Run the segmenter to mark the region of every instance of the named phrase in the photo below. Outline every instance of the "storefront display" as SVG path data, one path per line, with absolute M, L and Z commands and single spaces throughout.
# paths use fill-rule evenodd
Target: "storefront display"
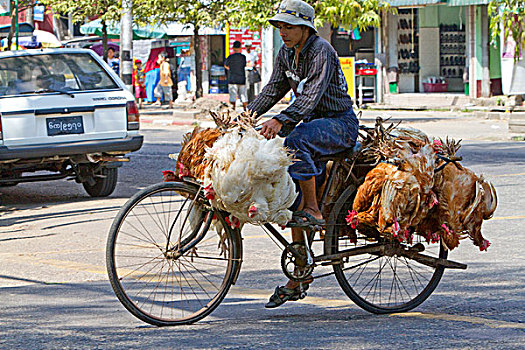
M 462 79 L 466 62 L 465 49 L 466 51 L 465 36 L 465 28 L 457 25 L 446 25 L 442 24 L 439 26 L 440 32 L 440 75 L 449 79 Z
M 400 74 L 410 74 L 417 75 L 419 71 L 419 45 L 418 18 L 417 9 L 400 9 L 398 15 L 398 66 Z

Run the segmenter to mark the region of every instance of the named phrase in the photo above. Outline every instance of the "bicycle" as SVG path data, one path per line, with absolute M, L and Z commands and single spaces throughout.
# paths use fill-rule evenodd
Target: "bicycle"
M 136 193 L 121 209 L 112 224 L 108 238 L 106 256 L 108 275 L 115 294 L 127 310 L 142 321 L 159 326 L 191 324 L 209 315 L 223 300 L 232 285 L 236 283 L 242 263 L 243 252 L 241 230 L 226 223 L 229 213 L 215 210 L 204 196 L 202 185 L 191 178 L 183 178 L 179 181 L 155 184 Z M 424 244 L 422 236 L 414 235 L 414 241 L 410 244 L 384 238 L 377 231 L 362 233 L 347 225 L 345 217 L 351 208 L 358 187 L 374 164 L 358 161 L 358 151 L 349 150 L 320 160 L 332 162 L 319 203 L 327 225 L 320 230 L 314 227 L 305 230 L 305 243 L 291 243 L 269 222 L 260 226 L 282 246 L 281 267 L 287 277 L 297 281 L 319 278 L 334 274 L 338 283 L 348 297 L 359 306 L 367 311 L 378 314 L 405 312 L 416 307 L 428 298 L 438 285 L 445 268 L 466 269 L 466 265 L 446 259 L 448 254 L 440 242 Z M 318 265 L 332 266 L 333 272 L 312 276 L 314 269 Z M 323 244 L 322 254 L 315 256 L 313 245 Z M 222 224 L 215 224 L 214 219 Z

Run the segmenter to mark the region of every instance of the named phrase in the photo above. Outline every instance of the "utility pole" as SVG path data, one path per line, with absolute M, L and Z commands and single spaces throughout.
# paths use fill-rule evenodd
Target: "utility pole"
M 132 4 L 132 0 L 123 0 L 122 3 L 123 9 L 121 19 L 120 54 L 120 77 L 126 85 L 129 90 L 132 91 L 132 47 L 133 31 Z
M 19 14 L 19 5 L 18 0 L 15 0 L 15 26 L 16 46 L 16 50 L 19 50 L 19 22 L 18 18 Z M 10 47 L 9 49 L 11 49 Z

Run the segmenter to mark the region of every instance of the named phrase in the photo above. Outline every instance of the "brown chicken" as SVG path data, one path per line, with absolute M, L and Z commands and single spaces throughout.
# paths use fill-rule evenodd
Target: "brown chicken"
M 474 245 L 478 246 L 481 251 L 486 250 L 491 243 L 481 235 L 482 221 L 491 218 L 497 206 L 497 197 L 495 189 L 491 183 L 476 175 L 470 170 L 457 163 L 453 163 L 445 166 L 442 171 L 435 174 L 435 190 L 438 194 L 438 209 L 415 229 L 421 234 L 428 237 L 437 233 L 446 247 L 451 250 L 458 246 L 461 239 L 469 237 L 473 240 Z
M 435 201 L 435 195 L 432 191 L 435 152 L 427 137 L 420 132 L 409 129 L 395 130 L 396 137 L 385 137 L 374 145 L 373 152 L 377 154 L 383 159 L 388 159 L 390 163 L 380 163 L 368 173 L 363 184 L 359 188 L 353 206 L 353 211 L 348 214 L 347 221 L 352 227 L 359 225 L 359 231 L 365 234 L 372 232 L 377 228 L 380 232 L 395 237 L 400 240 L 410 240 L 411 234 L 409 228 L 415 225 L 424 218 Z
M 212 128 L 202 129 L 196 127 L 192 132 L 185 135 L 182 143 L 182 147 L 177 159 L 177 166 L 176 173 L 179 177 L 186 176 L 190 176 L 202 181 L 204 175 L 204 171 L 209 162 L 204 159 L 207 147 L 211 147 L 214 143 L 222 134 L 221 130 Z
M 493 185 L 458 163 L 455 154 L 460 147 L 460 142 L 451 139 L 430 141 L 424 134 L 417 130 L 392 127 L 385 129 L 378 120 L 374 133 L 370 134 L 364 149 L 364 159 L 389 162 L 379 164 L 367 174 L 364 182 L 359 188 L 354 201 L 353 209 L 346 218 L 348 224 L 354 229 L 358 225 L 359 232 L 369 236 L 371 232 L 379 232 L 383 235 L 402 241 L 412 242 L 412 232 L 424 236 L 428 242 L 436 243 L 441 240 L 445 247 L 450 250 L 458 246 L 461 239 L 468 237 L 483 251 L 491 244 L 480 234 L 482 221 L 491 218 L 497 206 L 497 197 Z
M 435 153 L 432 145 L 428 144 L 420 148 L 416 154 L 409 155 L 402 159 L 398 169 L 390 175 L 384 183 L 381 195 L 381 208 L 377 223 L 380 231 L 384 233 L 390 233 L 394 237 L 402 241 L 411 241 L 411 232 L 410 228 L 415 226 L 427 216 L 429 210 L 435 203 L 436 195 L 432 192 L 435 158 Z
M 373 227 L 375 227 L 378 221 L 378 217 L 381 206 L 380 200 L 383 186 L 386 180 L 397 170 L 397 166 L 389 163 L 379 163 L 376 167 L 369 172 L 366 176 L 363 184 L 359 187 L 353 203 L 353 211 L 347 219 L 348 223 L 353 226 L 360 225 L 360 230 L 363 225 Z

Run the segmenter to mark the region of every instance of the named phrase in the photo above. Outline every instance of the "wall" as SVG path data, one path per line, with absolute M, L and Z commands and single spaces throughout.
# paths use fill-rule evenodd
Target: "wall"
M 482 64 L 481 66 L 482 59 L 482 55 L 483 51 L 481 46 L 482 42 L 482 37 L 481 22 L 482 18 L 481 14 L 481 10 L 480 6 L 476 6 L 476 79 L 481 81 L 483 77 L 482 73 Z M 479 92 L 478 90 L 478 94 L 479 96 Z
M 439 43 L 440 37 L 439 28 L 433 27 L 435 28 L 420 28 L 419 33 L 419 44 L 420 86 L 420 91 L 423 91 L 423 82 L 427 82 L 427 78 L 432 76 L 435 77 L 440 77 L 440 66 Z
M 501 68 L 500 45 L 500 41 L 499 36 L 496 41 L 495 45 L 490 44 L 489 48 L 490 62 L 490 78 L 493 79 L 499 79 L 502 77 L 501 72 Z

